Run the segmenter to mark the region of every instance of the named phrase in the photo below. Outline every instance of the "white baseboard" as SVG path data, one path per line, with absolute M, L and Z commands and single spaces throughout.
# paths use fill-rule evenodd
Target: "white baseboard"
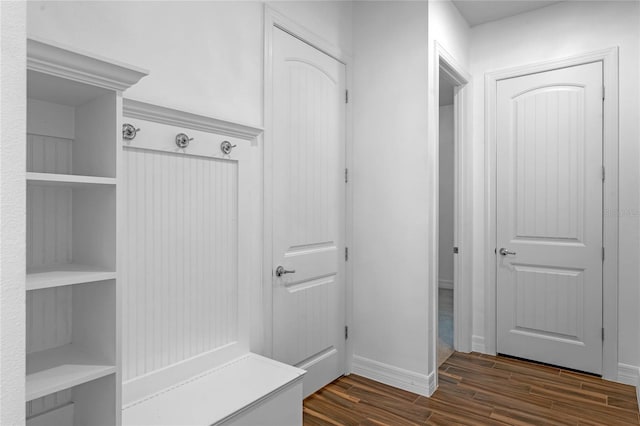
M 486 351 L 485 340 L 483 336 L 472 335 L 472 350 L 473 352 L 486 353 Z
M 621 363 L 618 363 L 618 377 L 617 381 L 621 383 L 626 384 L 633 386 L 637 388 L 640 384 L 640 367 Z
M 430 396 L 435 390 L 435 373 L 431 373 L 429 376 L 365 358 L 360 356 L 353 355 L 352 373 L 401 389 L 421 395 L 426 396 Z
M 442 289 L 448 289 L 452 290 L 454 289 L 453 280 L 443 279 L 439 279 L 438 282 L 438 287 Z

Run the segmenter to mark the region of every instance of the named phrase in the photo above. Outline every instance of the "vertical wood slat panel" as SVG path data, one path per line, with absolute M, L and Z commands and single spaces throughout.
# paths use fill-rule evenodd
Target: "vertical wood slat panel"
M 124 179 L 122 189 L 127 206 L 122 262 L 124 299 L 123 310 L 123 380 L 128 380 L 211 350 L 236 340 L 238 323 L 237 314 L 238 294 L 237 289 L 237 200 L 238 194 L 237 163 L 205 157 L 193 156 L 156 151 L 124 148 Z
M 27 332 L 26 353 L 32 353 L 56 347 L 71 343 L 72 327 L 72 312 L 71 308 L 72 298 L 72 290 L 70 286 L 66 286 L 30 291 L 26 295 L 26 324 Z
M 72 263 L 72 239 L 71 228 L 72 188 L 29 186 L 27 192 L 27 268 L 33 268 Z M 26 316 L 27 332 L 26 353 L 32 353 L 71 343 L 72 321 L 71 312 L 72 292 L 70 286 L 26 292 Z M 72 141 L 67 139 L 27 134 L 27 170 L 37 172 L 70 174 L 71 170 Z M 34 415 L 68 402 L 55 394 L 32 402 L 27 406 L 29 415 Z
M 72 140 L 42 135 L 27 134 L 27 170 L 31 172 L 72 174 Z
M 38 415 L 55 408 L 60 407 L 72 401 L 71 389 L 67 389 L 62 391 L 58 392 L 30 401 L 26 403 L 26 417 L 30 417 Z

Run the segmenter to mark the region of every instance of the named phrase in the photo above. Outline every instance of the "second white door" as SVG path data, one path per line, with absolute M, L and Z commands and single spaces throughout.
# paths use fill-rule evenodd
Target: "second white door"
M 593 373 L 600 374 L 602 366 L 602 193 L 603 189 L 602 102 L 602 62 L 587 64 L 549 71 L 499 81 L 497 87 L 497 204 L 497 351 L 501 353 Z
M 273 64 L 273 279 L 273 354 L 275 359 L 307 370 L 304 382 L 304 395 L 308 395 L 344 373 L 345 341 L 345 243 L 345 65 L 308 44 L 274 27 L 272 58 Z

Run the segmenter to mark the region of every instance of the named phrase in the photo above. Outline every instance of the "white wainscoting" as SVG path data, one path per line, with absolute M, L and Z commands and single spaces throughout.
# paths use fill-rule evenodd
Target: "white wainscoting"
M 236 162 L 205 157 L 130 148 L 124 148 L 124 193 L 127 209 L 122 261 L 124 285 L 123 322 L 123 379 L 128 380 L 222 346 L 236 340 L 238 315 L 237 252 L 238 167 Z
M 146 103 L 125 99 L 123 103 L 124 121 L 140 129 L 133 140 L 123 140 L 123 155 L 120 174 L 119 208 L 123 209 L 119 226 L 119 278 L 122 283 L 121 303 L 123 316 L 122 331 L 123 402 L 126 406 L 249 352 L 251 288 L 260 288 L 260 282 L 252 279 L 260 273 L 259 257 L 253 249 L 260 222 L 255 219 L 260 205 L 253 188 L 258 186 L 259 158 L 256 141 L 261 129 Z M 187 147 L 179 148 L 174 141 L 179 132 L 192 138 Z M 232 152 L 224 153 L 221 144 L 227 140 L 233 146 Z

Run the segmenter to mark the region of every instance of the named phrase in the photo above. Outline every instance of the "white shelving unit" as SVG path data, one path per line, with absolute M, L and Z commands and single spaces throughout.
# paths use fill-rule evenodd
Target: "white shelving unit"
M 121 421 L 121 392 L 119 288 L 117 277 L 116 244 L 118 220 L 116 203 L 122 121 L 122 92 L 145 75 L 146 71 L 42 40 L 29 39 L 27 46 L 27 256 L 27 356 L 26 397 L 27 424 L 37 425 L 60 419 L 75 425 L 118 425 Z

